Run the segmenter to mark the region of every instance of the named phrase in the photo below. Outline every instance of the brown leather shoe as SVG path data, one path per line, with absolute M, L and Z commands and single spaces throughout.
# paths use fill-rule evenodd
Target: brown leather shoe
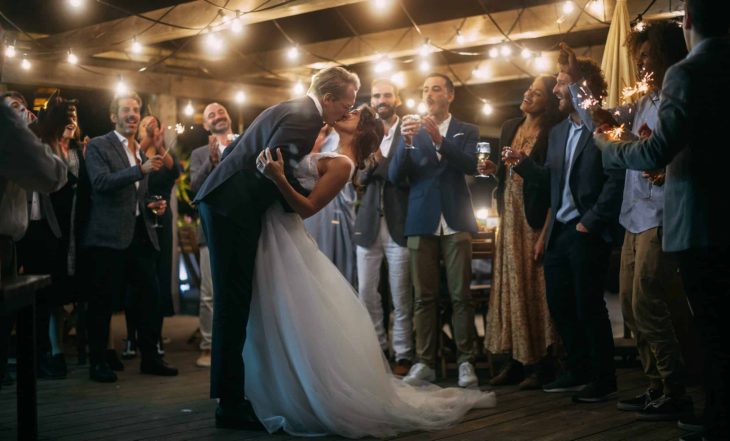
M 542 383 L 537 373 L 533 373 L 520 382 L 518 386 L 519 390 L 531 390 L 542 389 Z
M 399 359 L 393 368 L 392 373 L 397 376 L 403 376 L 407 375 L 412 365 L 412 361 L 407 359 Z
M 508 361 L 499 373 L 489 381 L 489 384 L 493 386 L 500 386 L 520 383 L 524 378 L 524 373 L 522 365 L 512 360 L 513 361 Z

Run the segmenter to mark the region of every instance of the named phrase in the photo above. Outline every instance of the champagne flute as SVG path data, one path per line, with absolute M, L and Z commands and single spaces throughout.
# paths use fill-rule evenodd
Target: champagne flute
M 483 164 L 488 160 L 491 152 L 491 144 L 488 142 L 478 142 L 476 146 L 478 162 Z M 480 173 L 476 177 L 490 178 L 490 175 Z
M 417 122 L 418 126 L 413 131 L 413 137 L 417 133 L 421 126 L 421 116 L 418 114 L 409 114 L 403 116 L 402 121 L 403 124 Z M 408 144 L 405 145 L 405 149 L 415 149 L 416 147 L 411 143 L 410 145 Z
M 150 209 L 155 216 L 155 221 L 153 225 L 154 228 L 162 228 L 162 225 L 158 223 L 159 215 L 159 210 L 160 206 L 159 202 L 165 199 L 161 195 L 153 194 L 147 196 L 146 201 L 148 203 L 156 203 Z

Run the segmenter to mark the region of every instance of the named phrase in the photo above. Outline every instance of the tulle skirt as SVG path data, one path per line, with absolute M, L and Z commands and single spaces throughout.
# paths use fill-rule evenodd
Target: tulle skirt
M 494 393 L 475 389 L 445 388 L 429 385 L 419 387 L 409 386 L 393 375 L 383 355 L 369 315 L 358 299 L 354 290 L 306 232 L 299 216 L 286 212 L 276 203 L 264 216 L 257 254 L 253 296 L 243 356 L 246 368 L 246 393 L 257 415 L 270 433 L 281 429 L 294 436 L 315 436 L 335 434 L 351 438 L 368 436 L 383 437 L 409 431 L 443 429 L 458 422 L 471 408 L 496 406 Z

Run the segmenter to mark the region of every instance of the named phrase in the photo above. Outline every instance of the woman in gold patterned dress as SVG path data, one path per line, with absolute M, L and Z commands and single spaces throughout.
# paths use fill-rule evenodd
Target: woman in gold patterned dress
M 496 239 L 492 286 L 489 304 L 485 342 L 485 348 L 493 353 L 508 353 L 511 357 L 499 374 L 489 382 L 494 386 L 520 382 L 520 389 L 539 388 L 544 380 L 543 367 L 548 348 L 554 341 L 554 333 L 547 305 L 543 270 L 541 260 L 545 247 L 544 236 L 550 196 L 543 190 L 526 185 L 520 175 L 511 173 L 509 164 L 497 159 L 498 165 L 489 160 L 479 165 L 482 172 L 496 173 L 499 182 L 496 195 L 497 204 L 501 219 Z M 541 164 L 545 162 L 548 134 L 551 128 L 565 117 L 558 110 L 558 99 L 551 93 L 556 81 L 553 76 L 538 76 L 524 94 L 520 109 L 525 116 L 506 121 L 501 129 L 500 146 L 522 151 Z

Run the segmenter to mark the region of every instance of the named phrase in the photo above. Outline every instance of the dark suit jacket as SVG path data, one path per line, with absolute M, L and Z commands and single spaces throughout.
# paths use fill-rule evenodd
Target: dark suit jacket
M 381 208 L 381 194 L 382 196 L 382 214 L 385 218 L 390 235 L 396 243 L 402 246 L 406 246 L 406 241 L 404 233 L 408 201 L 408 185 L 405 181 L 395 185 L 388 181 L 388 170 L 391 159 L 400 141 L 400 121 L 396 127 L 388 157 L 375 164 L 371 164 L 360 174 L 360 182 L 365 188 L 357 214 L 354 227 L 354 244 L 364 247 L 370 247 L 379 235 Z
M 568 179 L 571 192 L 580 216 L 580 221 L 591 233 L 598 234 L 607 242 L 621 243 L 622 230 L 618 222 L 622 197 L 625 173 L 623 170 L 603 170 L 600 151 L 595 147 L 591 132 L 584 127 L 580 136 L 573 158 L 573 164 Z M 546 248 L 550 248 L 550 238 L 556 219 L 557 212 L 562 203 L 562 194 L 564 182 L 564 159 L 571 122 L 568 118 L 551 129 L 548 142 L 548 149 L 545 165 L 541 166 L 528 156 L 513 169 L 527 180 L 534 181 L 545 190 L 549 190 L 551 211 L 546 238 Z
M 666 167 L 663 231 L 663 247 L 665 251 L 680 251 L 694 248 L 725 247 L 730 246 L 730 229 L 727 224 L 727 187 L 723 185 L 730 161 L 730 149 L 726 135 L 728 115 L 727 106 L 730 101 L 730 90 L 725 86 L 730 78 L 730 37 L 705 40 L 695 47 L 685 59 L 672 66 L 666 73 L 662 90 L 657 124 L 649 140 L 626 143 L 611 143 L 597 142 L 602 149 L 604 166 L 644 170 Z
M 311 151 L 319 131 L 323 124 L 322 116 L 309 96 L 278 104 L 263 111 L 252 123 L 243 135 L 226 148 L 219 165 L 215 167 L 198 191 L 195 199 L 196 203 L 203 200 L 215 211 L 234 220 L 240 217 L 240 211 L 250 209 L 239 195 L 243 192 L 250 194 L 260 210 L 281 195 L 274 184 L 256 170 L 255 161 L 259 153 L 266 147 L 281 148 L 285 164 L 285 173 L 289 181 L 296 190 L 303 194 L 307 193 L 293 176 L 292 171 L 302 158 Z M 255 188 L 251 188 L 251 180 L 235 176 L 241 173 L 253 173 L 257 178 Z
M 397 183 L 407 178 L 410 184 L 409 202 L 407 211 L 405 236 L 432 235 L 437 230 L 442 212 L 450 229 L 463 232 L 476 232 L 476 224 L 470 194 L 465 178 L 465 174 L 476 175 L 476 144 L 478 140 L 478 128 L 474 125 L 462 122 L 453 117 L 441 147 L 442 158 L 439 160 L 429 134 L 422 128 L 414 137 L 413 143 L 417 149 L 407 150 L 402 139 L 393 153 L 388 175 L 391 183 Z
M 50 230 L 57 239 L 60 239 L 62 235 L 58 220 L 56 216 L 50 195 L 46 193 L 38 193 L 38 200 L 40 207 L 40 211 L 42 218 L 41 220 L 46 222 Z M 28 209 L 28 219 L 31 220 L 32 200 L 33 192 L 26 193 Z
M 525 181 L 523 187 L 523 196 L 524 210 L 528 224 L 535 230 L 541 229 L 545 223 L 547 211 L 550 206 L 549 194 L 545 192 L 539 183 L 535 181 Z M 525 118 L 521 117 L 508 120 L 503 124 L 498 148 L 492 150 L 492 161 L 498 164 L 496 175 L 498 182 L 496 193 L 497 208 L 500 215 L 504 212 L 504 194 L 508 168 L 501 159 L 501 147 L 512 145 L 516 133 L 520 125 L 524 122 Z M 530 158 L 538 164 L 544 165 L 547 147 L 547 138 L 542 138 L 537 141 L 530 154 Z
M 148 236 L 155 249 L 159 250 L 157 235 L 152 224 L 152 212 L 146 208 L 145 199 L 147 193 L 148 177 L 142 173 L 140 166 L 131 166 L 124 148 L 115 133 L 112 131 L 102 136 L 96 137 L 88 142 L 86 157 L 86 168 L 91 186 L 91 201 L 87 227 L 82 239 L 82 245 L 86 247 L 102 247 L 116 249 L 127 249 L 133 240 L 136 223 L 136 206 L 144 219 Z M 140 151 L 142 162 L 146 160 L 144 152 Z M 139 188 L 135 188 L 135 182 L 139 182 Z

